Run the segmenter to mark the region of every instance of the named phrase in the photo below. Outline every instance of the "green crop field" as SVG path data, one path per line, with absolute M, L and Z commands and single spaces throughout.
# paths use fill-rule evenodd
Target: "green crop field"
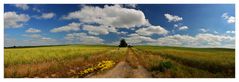
M 33 47 L 11 48 L 4 48 L 4 77 L 9 78 L 19 78 L 28 77 L 32 78 L 36 77 L 47 78 L 62 78 L 60 77 L 69 78 L 96 77 L 112 77 L 116 75 L 119 77 L 124 77 L 126 78 L 131 77 L 144 76 L 156 78 L 172 77 L 181 78 L 212 78 L 216 77 L 221 78 L 231 78 L 235 77 L 235 49 L 211 48 L 194 48 L 174 47 L 152 46 L 137 46 L 126 48 L 119 48 L 114 46 L 98 45 L 67 45 L 63 46 L 53 46 Z
M 147 54 L 151 54 L 155 56 L 158 56 L 162 57 L 162 61 L 166 61 L 171 62 L 169 73 L 169 77 L 235 77 L 235 51 L 234 49 L 230 49 L 210 48 L 192 48 L 172 47 L 163 47 L 145 46 L 139 46 L 135 48 L 139 50 L 138 54 L 143 53 L 147 55 Z M 154 75 L 163 75 L 163 78 L 164 77 L 168 77 L 160 73 L 160 71 L 158 72 L 159 69 L 155 68 L 160 68 L 160 62 L 151 62 L 152 64 L 156 64 L 156 66 L 153 66 L 154 69 L 148 67 L 148 69 L 160 74 L 156 74 Z M 157 61 L 157 59 L 149 59 L 147 60 L 153 61 Z M 143 63 L 149 64 L 150 62 L 149 63 L 145 62 Z M 148 57 L 143 57 L 146 58 Z

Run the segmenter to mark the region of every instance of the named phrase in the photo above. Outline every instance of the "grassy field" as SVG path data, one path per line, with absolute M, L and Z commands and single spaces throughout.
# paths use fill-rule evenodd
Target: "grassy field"
M 143 57 L 145 61 L 146 60 L 150 60 L 149 61 L 142 62 L 146 64 L 146 65 L 152 63 L 151 67 L 148 66 L 148 69 L 152 71 L 156 72 L 155 76 L 160 75 L 163 77 L 235 77 L 235 50 L 233 49 L 212 48 L 192 48 L 172 47 L 166 47 L 146 46 L 139 46 L 135 48 L 139 50 L 138 54 L 140 54 L 145 53 L 139 56 L 147 56 L 145 54 L 154 56 L 151 60 L 150 57 Z M 159 73 L 164 73 L 166 72 L 168 74 L 161 74 Z M 161 70 L 165 68 L 165 69 L 169 68 L 167 69 L 169 70 Z M 158 55 L 161 58 L 157 58 Z M 161 63 L 159 60 L 157 59 L 161 59 Z M 165 64 L 165 66 L 162 66 L 162 64 Z M 145 58 L 149 58 L 149 59 L 145 59 Z
M 167 77 L 176 77 L 180 78 L 183 77 L 190 78 L 194 77 L 199 78 L 224 77 L 235 77 L 235 49 L 211 48 L 194 48 L 174 47 L 152 46 L 135 46 L 131 48 L 119 48 L 114 46 L 94 45 L 67 45 L 63 46 L 53 46 L 17 48 L 4 48 L 4 76 L 7 78 L 37 77 L 62 77 L 66 78 L 71 77 L 87 77 L 92 75 L 101 74 L 105 73 L 112 69 L 116 67 L 119 62 L 126 61 L 133 68 L 137 68 L 137 66 L 141 66 L 147 70 L 151 74 L 149 75 L 156 78 Z
M 58 46 L 46 47 L 42 47 L 36 48 L 38 47 L 30 48 L 13 48 L 5 49 L 4 52 L 4 63 L 5 77 L 70 77 L 73 75 L 68 75 L 64 74 L 68 69 L 73 70 L 76 68 L 73 67 L 80 67 L 76 69 L 80 69 L 78 70 L 83 69 L 103 60 L 114 60 L 116 63 L 120 58 L 120 56 L 124 54 L 125 49 L 121 49 L 119 52 L 115 47 L 107 46 L 83 46 L 79 45 L 81 46 Z M 57 74 L 58 76 L 55 75 Z

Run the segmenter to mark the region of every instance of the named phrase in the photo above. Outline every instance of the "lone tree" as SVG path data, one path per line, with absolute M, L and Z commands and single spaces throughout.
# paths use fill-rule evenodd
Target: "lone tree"
M 121 39 L 119 47 L 127 47 L 127 45 L 128 45 L 124 39 Z

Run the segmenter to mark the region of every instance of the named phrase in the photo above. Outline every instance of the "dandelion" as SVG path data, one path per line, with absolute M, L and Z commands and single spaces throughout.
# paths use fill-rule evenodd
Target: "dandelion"
M 81 77 L 85 75 L 99 70 L 102 71 L 106 70 L 114 66 L 115 64 L 115 62 L 111 60 L 107 60 L 109 61 L 104 61 L 100 62 L 95 66 L 91 67 L 79 72 L 80 73 L 78 73 L 80 77 L 81 75 Z

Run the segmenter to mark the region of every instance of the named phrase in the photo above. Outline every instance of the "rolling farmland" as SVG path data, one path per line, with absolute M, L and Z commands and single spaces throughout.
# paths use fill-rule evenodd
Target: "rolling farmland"
M 231 78 L 235 77 L 235 49 L 211 48 L 194 48 L 174 47 L 152 46 L 137 46 L 125 48 L 119 48 L 114 46 L 94 45 L 67 45 L 63 46 L 55 46 L 37 47 L 15 48 L 4 48 L 4 77 L 7 78 L 37 78 L 35 77 L 42 78 L 176 78 L 211 78 L 215 77 L 222 78 Z

